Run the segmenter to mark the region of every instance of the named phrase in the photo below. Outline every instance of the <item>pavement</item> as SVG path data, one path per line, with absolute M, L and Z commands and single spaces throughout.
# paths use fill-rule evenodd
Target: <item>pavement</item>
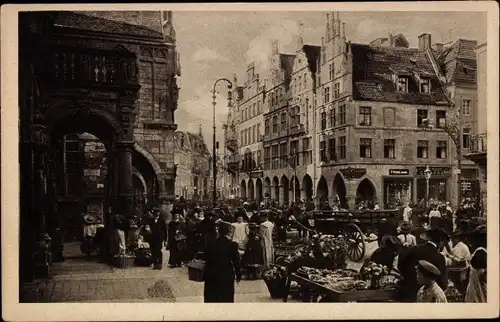
M 164 262 L 162 271 L 146 267 L 136 267 L 125 269 L 113 267 L 106 263 L 99 263 L 95 256 L 87 257 L 81 256 L 78 243 L 67 243 L 65 247 L 65 262 L 53 264 L 51 268 L 51 277 L 45 280 L 37 280 L 23 286 L 20 296 L 20 303 L 55 302 L 169 302 L 203 303 L 203 282 L 189 281 L 187 268 L 168 268 L 168 251 L 164 250 Z M 281 302 L 281 299 L 271 299 L 264 281 L 260 280 L 242 280 L 235 288 L 235 302 L 246 303 L 259 302 Z M 365 258 L 369 256 L 377 246 L 376 242 L 368 244 Z M 363 261 L 357 263 L 348 261 L 348 267 L 359 270 Z

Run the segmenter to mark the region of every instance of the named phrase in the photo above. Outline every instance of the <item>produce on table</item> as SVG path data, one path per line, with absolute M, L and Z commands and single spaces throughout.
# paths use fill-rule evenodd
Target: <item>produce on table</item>
M 348 242 L 343 236 L 323 235 L 315 235 L 309 240 L 304 240 L 304 244 L 296 247 L 294 252 L 287 257 L 287 262 L 290 263 L 311 262 L 311 260 L 316 260 L 318 265 L 338 268 L 342 268 L 346 266 L 346 257 L 348 246 Z
M 454 284 L 453 282 L 449 281 L 448 287 L 447 287 L 445 291 L 445 295 L 447 299 L 448 302 L 456 303 L 459 302 L 463 302 L 463 296 L 458 290 Z
M 272 266 L 271 268 L 263 272 L 263 279 L 266 280 L 271 280 L 284 279 L 288 276 L 287 275 L 285 268 L 278 266 Z
M 389 270 L 388 270 L 387 266 L 378 264 L 370 261 L 361 269 L 360 273 L 363 280 L 371 280 L 374 278 L 378 278 L 378 279 L 384 276 L 389 274 Z

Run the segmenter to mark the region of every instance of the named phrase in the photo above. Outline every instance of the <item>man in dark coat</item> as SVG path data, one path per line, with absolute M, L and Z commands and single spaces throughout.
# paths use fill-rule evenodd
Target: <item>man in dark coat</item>
M 446 290 L 448 283 L 447 274 L 447 270 L 444 256 L 440 252 L 444 245 L 448 240 L 448 235 L 441 227 L 424 232 L 420 237 L 427 242 L 410 248 L 404 255 L 399 258 L 397 267 L 404 280 L 401 288 L 403 301 L 408 302 L 415 302 L 419 286 L 417 282 L 416 271 L 415 267 L 420 260 L 426 260 L 438 268 L 441 273 L 440 277 L 436 281 L 442 289 Z
M 213 243 L 206 248 L 204 252 L 205 267 L 204 274 L 204 303 L 230 303 L 234 302 L 235 284 L 235 277 L 238 284 L 241 280 L 240 257 L 238 250 L 238 244 L 230 240 L 228 236 L 229 232 L 229 225 L 220 225 L 219 228 L 220 237 Z
M 395 213 L 391 212 L 389 216 L 389 218 L 383 220 L 380 226 L 378 233 L 378 241 L 380 246 L 381 244 L 382 238 L 387 235 L 390 236 L 395 236 L 395 238 L 398 234 L 397 229 L 398 225 L 397 221 L 395 217 Z
M 152 210 L 153 216 L 150 221 L 149 225 L 151 230 L 150 245 L 153 264 L 153 269 L 162 269 L 163 258 L 162 253 L 162 248 L 163 244 L 166 240 L 167 232 L 167 226 L 165 218 L 162 216 L 160 216 L 160 210 L 156 208 Z
M 212 210 L 207 210 L 205 217 L 198 225 L 198 230 L 200 238 L 201 249 L 205 248 L 216 239 L 216 225 L 214 217 L 215 216 Z

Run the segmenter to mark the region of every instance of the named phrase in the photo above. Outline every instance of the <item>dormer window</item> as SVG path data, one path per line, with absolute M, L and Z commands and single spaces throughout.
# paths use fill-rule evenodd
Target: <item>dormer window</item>
M 408 78 L 405 76 L 398 76 L 397 91 L 402 92 L 408 92 Z
M 429 78 L 421 78 L 420 81 L 420 92 L 423 93 L 430 93 L 431 86 Z

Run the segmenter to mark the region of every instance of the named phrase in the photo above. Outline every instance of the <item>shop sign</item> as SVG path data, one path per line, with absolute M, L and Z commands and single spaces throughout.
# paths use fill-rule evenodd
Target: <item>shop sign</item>
M 349 168 L 341 169 L 340 170 L 340 171 L 344 176 L 347 179 L 358 179 L 365 175 L 367 171 L 365 168 L 357 168 L 347 167 Z
M 389 175 L 409 175 L 409 169 L 389 169 Z
M 432 177 L 433 176 L 449 176 L 451 172 L 451 168 L 449 167 L 429 167 L 429 169 L 431 172 L 431 179 Z M 424 176 L 424 172 L 426 169 L 426 167 L 417 167 L 417 175 L 420 176 Z

